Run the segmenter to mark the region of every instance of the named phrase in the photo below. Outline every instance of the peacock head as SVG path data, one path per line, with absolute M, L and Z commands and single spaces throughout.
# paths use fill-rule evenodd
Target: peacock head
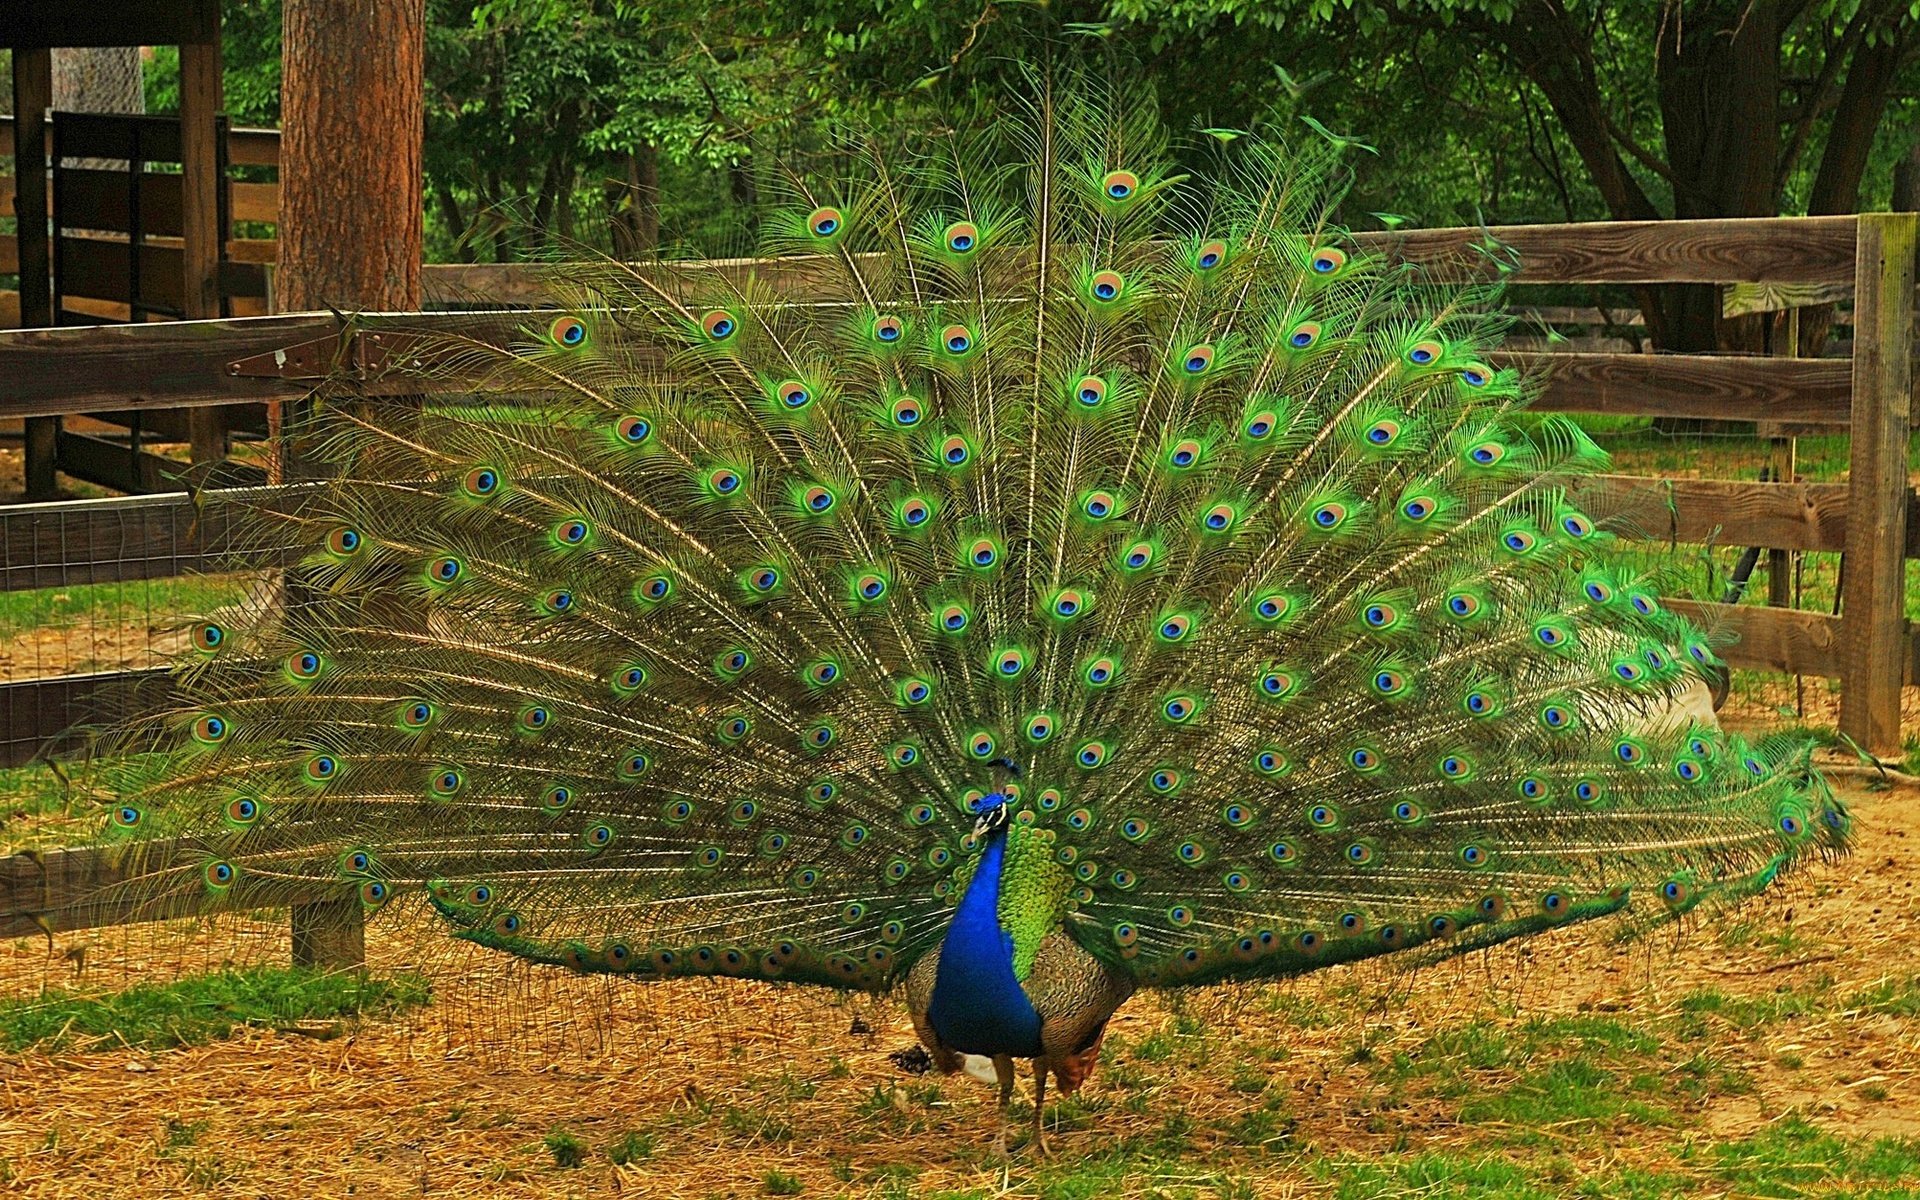
M 1010 811 L 1007 794 L 997 791 L 986 795 L 979 800 L 975 809 L 977 816 L 974 832 L 975 840 L 984 842 L 990 835 L 1005 830 L 1010 819 Z

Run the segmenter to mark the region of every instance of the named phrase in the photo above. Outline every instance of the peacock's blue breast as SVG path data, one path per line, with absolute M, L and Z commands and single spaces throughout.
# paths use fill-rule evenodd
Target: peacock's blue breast
M 1004 833 L 992 838 L 958 907 L 942 947 L 927 1016 L 942 1043 L 953 1049 L 971 1054 L 1032 1057 L 1041 1053 L 1041 1019 L 1014 973 L 1012 936 L 1000 925 L 998 913 L 1000 878 L 1005 852 Z

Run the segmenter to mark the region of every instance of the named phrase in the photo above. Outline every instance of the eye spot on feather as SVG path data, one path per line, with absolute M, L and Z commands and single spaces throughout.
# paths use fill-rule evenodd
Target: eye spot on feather
M 894 401 L 889 411 L 889 417 L 895 427 L 903 429 L 911 429 L 920 424 L 924 416 L 924 410 L 920 401 L 913 397 L 902 397 Z
M 1296 325 L 1289 333 L 1286 340 L 1288 346 L 1296 350 L 1302 350 L 1310 348 L 1316 344 L 1322 334 L 1322 326 L 1317 322 L 1308 321 Z
M 1097 302 L 1110 303 L 1119 299 L 1124 291 L 1125 285 L 1123 278 L 1116 272 L 1108 270 L 1096 273 L 1091 279 L 1089 288 L 1092 298 Z
M 1439 360 L 1444 353 L 1444 347 L 1438 342 L 1428 338 L 1415 343 L 1405 353 L 1406 361 L 1415 366 L 1428 366 Z
M 1188 348 L 1181 357 L 1182 371 L 1191 376 L 1197 376 L 1205 373 L 1213 364 L 1215 357 L 1215 349 L 1211 344 L 1201 343 Z
M 956 324 L 947 326 L 941 333 L 940 340 L 947 353 L 957 356 L 964 355 L 973 348 L 975 340 L 973 333 L 965 326 Z
M 830 239 L 840 232 L 844 225 L 844 216 L 836 207 L 822 206 L 810 213 L 806 222 L 809 232 L 817 239 Z
M 904 322 L 898 317 L 891 315 L 883 315 L 876 318 L 871 329 L 872 335 L 876 341 L 886 345 L 893 345 L 902 340 L 905 332 Z
M 1315 250 L 1312 254 L 1310 260 L 1311 269 L 1317 274 L 1325 276 L 1337 273 L 1348 261 L 1347 255 L 1337 248 L 1326 247 Z
M 1223 240 L 1210 240 L 1200 246 L 1194 260 L 1194 265 L 1201 271 L 1211 271 L 1220 265 L 1226 258 L 1227 248 Z
M 960 467 L 969 462 L 972 456 L 972 448 L 964 438 L 954 434 L 945 439 L 940 446 L 940 455 L 944 464 L 949 467 Z
M 582 347 L 588 339 L 586 326 L 579 318 L 572 316 L 563 316 L 553 321 L 549 329 L 549 336 L 556 345 L 570 349 Z
M 970 253 L 977 248 L 980 238 L 978 227 L 974 223 L 967 221 L 958 221 L 949 225 L 943 233 L 943 243 L 950 252 L 964 255 Z
M 1101 182 L 1101 190 L 1110 201 L 1126 201 L 1135 195 L 1139 187 L 1139 179 L 1134 173 L 1124 170 L 1115 170 L 1105 175 Z
M 776 395 L 782 407 L 790 411 L 796 411 L 806 408 L 812 401 L 813 397 L 811 392 L 805 384 L 798 380 L 785 380 L 776 386 Z
M 1461 369 L 1459 376 L 1462 383 L 1471 388 L 1478 389 L 1485 388 L 1492 378 L 1491 371 L 1483 365 L 1477 364 L 1469 364 Z
M 732 313 L 723 309 L 716 309 L 703 314 L 700 324 L 703 332 L 709 340 L 718 343 L 729 339 L 738 331 L 738 321 Z

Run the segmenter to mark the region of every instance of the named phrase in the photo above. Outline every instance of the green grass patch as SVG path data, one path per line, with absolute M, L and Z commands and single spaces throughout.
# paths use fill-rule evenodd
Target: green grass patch
M 250 574 L 228 575 L 190 575 L 161 579 L 71 585 L 0 593 L 0 637 L 36 628 L 166 623 L 183 623 L 190 616 L 242 602 L 257 577 Z
M 119 1044 L 154 1049 L 203 1044 L 246 1026 L 276 1028 L 300 1022 L 388 1016 L 429 1001 L 429 983 L 415 975 L 374 978 L 296 968 L 256 967 L 228 970 L 164 984 L 144 984 L 113 995 L 86 995 L 55 990 L 33 999 L 0 1001 L 0 1043 L 10 1050 L 57 1050 Z
M 1920 1139 L 1883 1138 L 1868 1140 L 1847 1140 L 1828 1133 L 1797 1116 L 1790 1116 L 1743 1140 L 1716 1144 L 1699 1156 L 1715 1176 L 1743 1195 L 1762 1197 L 1849 1196 L 1911 1196 L 1920 1185 Z

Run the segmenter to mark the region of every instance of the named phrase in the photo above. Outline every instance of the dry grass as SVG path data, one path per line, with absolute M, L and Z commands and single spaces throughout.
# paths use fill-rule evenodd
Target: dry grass
M 156 1053 L 118 1048 L 0 1059 L 0 1160 L 11 1195 L 46 1198 L 220 1194 L 281 1196 L 900 1195 L 947 1191 L 1067 1196 L 1146 1193 L 1408 1195 L 1643 1194 L 1629 1186 L 1646 1174 L 1677 1190 L 1726 1195 L 1726 1150 L 1801 1118 L 1855 1146 L 1870 1137 L 1920 1138 L 1920 991 L 1908 992 L 1920 928 L 1920 799 L 1894 792 L 1853 796 L 1863 833 L 1854 858 L 1813 870 L 1713 927 L 1617 946 L 1604 925 L 1566 931 L 1408 976 L 1341 967 L 1289 985 L 1137 997 L 1114 1021 L 1108 1058 L 1083 1098 L 1057 1107 L 1054 1161 L 1018 1153 L 1005 1174 L 987 1155 L 993 1120 L 988 1090 L 967 1080 L 908 1076 L 888 1058 L 914 1040 L 897 1002 L 754 984 L 684 981 L 649 986 L 568 976 L 473 951 L 438 966 L 436 1002 L 409 1018 L 301 1033 L 255 1031 L 207 1046 Z M 283 926 L 228 921 L 213 929 L 102 931 L 0 945 L 0 985 L 11 995 L 80 982 L 108 988 L 285 952 Z M 1616 1080 L 1625 1107 L 1592 1110 L 1543 1083 L 1564 1069 Z M 374 970 L 400 970 L 424 956 L 407 930 L 375 925 Z M 1452 1057 L 1455 1037 L 1494 1039 L 1497 1055 Z M 1508 1171 L 1547 1191 L 1497 1190 Z M 1913 995 L 1913 1010 L 1858 998 Z

